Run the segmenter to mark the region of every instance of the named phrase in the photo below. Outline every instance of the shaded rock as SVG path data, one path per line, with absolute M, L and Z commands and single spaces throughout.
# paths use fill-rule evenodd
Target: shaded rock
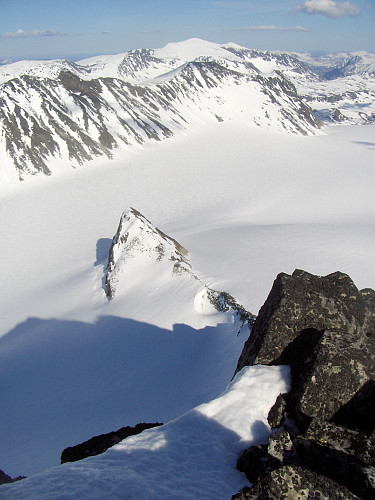
M 285 498 L 296 499 L 345 500 L 359 499 L 346 488 L 326 477 L 294 465 L 282 467 L 269 473 L 258 481 L 253 488 L 245 488 L 239 493 L 233 496 L 232 499 L 241 500 L 249 499 L 278 500 Z
M 284 420 L 286 408 L 287 407 L 286 394 L 280 394 L 277 398 L 275 404 L 271 408 L 268 414 L 267 420 L 269 425 L 270 425 L 271 429 L 277 428 L 281 426 Z
M 287 364 L 291 365 L 292 389 L 287 398 L 290 413 L 302 429 L 306 428 L 312 417 L 318 417 L 328 419 L 334 418 L 342 407 L 347 404 L 357 394 L 361 392 L 372 395 L 371 389 L 372 385 L 371 381 L 375 376 L 375 367 L 373 359 L 375 351 L 375 338 L 336 331 L 319 331 L 311 329 L 302 331 L 298 337 L 289 345 L 278 359 L 276 364 Z M 363 415 L 369 407 L 375 407 L 371 400 L 358 397 L 363 407 L 363 411 L 359 414 L 349 408 L 342 417 L 350 428 L 360 428 L 364 426 L 371 431 L 375 422 L 371 417 L 371 413 Z
M 245 474 L 248 480 L 253 483 L 260 477 L 281 466 L 282 462 L 278 459 L 269 455 L 267 449 L 267 445 L 263 444 L 253 446 L 244 451 L 239 458 L 237 464 L 237 469 Z
M 61 455 L 61 464 L 81 460 L 90 456 L 94 456 L 103 453 L 108 449 L 126 438 L 130 436 L 138 434 L 147 429 L 163 425 L 160 423 L 140 423 L 133 427 L 128 426 L 120 428 L 119 430 L 93 437 L 86 441 L 75 446 L 64 449 Z
M 374 431 L 375 427 L 375 380 L 368 380 L 362 387 L 353 397 L 334 414 L 331 420 L 338 425 L 363 431 L 369 434 Z
M 19 476 L 15 478 L 11 478 L 10 476 L 6 474 L 1 470 L 0 471 L 0 485 L 2 484 L 6 484 L 15 482 L 27 478 L 24 476 Z
M 367 437 L 364 433 L 347 429 L 319 419 L 314 419 L 305 434 L 296 437 L 293 441 L 302 465 L 327 476 L 343 485 L 362 498 L 375 498 L 375 488 L 371 482 L 375 463 L 375 440 Z
M 281 430 L 271 435 L 267 444 L 256 445 L 249 448 L 242 453 L 237 463 L 237 469 L 244 473 L 249 481 L 253 483 L 259 478 L 276 469 L 284 465 L 299 465 L 299 460 L 294 445 L 289 434 L 286 430 Z

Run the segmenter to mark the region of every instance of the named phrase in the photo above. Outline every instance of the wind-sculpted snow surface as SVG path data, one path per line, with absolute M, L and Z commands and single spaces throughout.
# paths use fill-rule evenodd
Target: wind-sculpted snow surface
M 145 431 L 137 436 L 129 437 L 100 456 L 88 458 L 82 461 L 53 468 L 10 487 L 0 486 L 0 499 L 43 499 L 104 498 L 172 500 L 179 499 L 227 499 L 246 483 L 245 476 L 237 471 L 235 467 L 239 452 L 249 444 L 266 439 L 271 432 L 267 422 L 267 415 L 278 394 L 289 390 L 289 367 L 271 367 L 256 366 L 245 368 L 233 381 L 222 395 L 208 403 L 199 406 L 177 419 L 157 428 Z
M 254 126 L 305 135 L 315 133 L 319 124 L 311 108 L 301 99 L 292 83 L 278 70 L 285 67 L 292 71 L 301 72 L 301 64 L 296 59 L 278 56 L 266 57 L 243 49 L 209 44 L 209 49 L 202 40 L 191 54 L 183 44 L 160 50 L 156 58 L 150 50 L 134 51 L 93 63 L 89 61 L 82 65 L 61 61 L 42 62 L 34 65 L 30 62 L 6 66 L 0 69 L 0 122 L 1 130 L 0 151 L 9 170 L 14 170 L 21 181 L 30 174 L 42 173 L 49 175 L 59 162 L 76 166 L 103 154 L 111 159 L 114 150 L 164 139 L 183 131 L 189 131 L 199 124 L 233 119 L 246 126 Z M 262 72 L 250 61 L 261 62 Z

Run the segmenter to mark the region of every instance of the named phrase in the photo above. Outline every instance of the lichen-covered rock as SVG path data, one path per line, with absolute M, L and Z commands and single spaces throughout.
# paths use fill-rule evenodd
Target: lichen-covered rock
M 267 444 L 261 444 L 253 446 L 245 450 L 238 459 L 237 465 L 237 469 L 244 473 L 249 481 L 253 484 L 259 478 L 276 469 L 284 465 L 299 465 L 299 460 L 289 433 L 283 429 L 271 435 Z
M 293 440 L 301 465 L 327 476 L 345 486 L 353 492 L 363 498 L 375 498 L 375 488 L 371 483 L 372 471 L 375 464 L 375 441 L 372 437 L 368 438 L 364 433 L 344 428 L 329 422 L 318 419 L 314 419 L 305 434 L 298 436 Z
M 339 425 L 362 431 L 369 435 L 375 428 L 375 381 L 371 379 L 363 385 L 359 391 L 344 405 L 334 414 L 331 420 Z
M 278 460 L 285 465 L 298 465 L 299 461 L 293 442 L 289 434 L 286 430 L 281 430 L 270 436 L 267 450 L 269 455 L 274 458 Z
M 340 272 L 334 273 L 324 277 L 316 276 L 301 270 L 295 270 L 291 276 L 284 273 L 279 274 L 274 282 L 272 289 L 265 303 L 260 310 L 251 335 L 245 345 L 238 362 L 237 371 L 246 365 L 259 364 L 272 364 L 279 358 L 285 349 L 299 334 L 302 330 L 313 329 L 320 331 L 326 329 L 343 331 L 349 333 L 359 332 L 364 333 L 374 331 L 374 311 L 371 306 L 375 299 L 375 292 L 370 289 L 359 291 L 349 276 Z
M 278 364 L 287 364 L 291 366 L 292 384 L 292 389 L 288 397 L 290 412 L 303 430 L 314 416 L 327 419 L 333 419 L 343 406 L 349 403 L 366 386 L 372 386 L 372 381 L 375 377 L 375 365 L 374 361 L 375 347 L 375 337 L 338 331 L 319 331 L 310 329 L 301 332 L 299 336 L 287 347 L 278 360 Z M 362 427 L 367 415 L 346 411 L 346 426 L 354 429 Z M 368 412 L 367 430 L 372 431 L 375 425 L 375 421 L 370 418 L 372 412 Z M 360 400 L 367 410 L 371 405 L 371 397 Z M 361 422 L 356 421 L 360 414 Z M 359 401 L 356 408 L 360 406 Z
M 286 394 L 280 394 L 277 398 L 275 404 L 271 408 L 268 414 L 267 421 L 271 428 L 272 429 L 276 428 L 281 427 L 285 417 L 285 412 L 287 407 Z
M 346 488 L 340 485 L 328 478 L 297 466 L 285 466 L 271 472 L 262 478 L 255 484 L 253 488 L 246 488 L 238 494 L 233 496 L 232 500 L 258 499 L 267 500 L 293 499 L 326 500 L 352 500 L 360 498 L 353 494 Z
M 286 398 L 290 413 L 302 430 L 306 428 L 313 417 L 328 419 L 335 418 L 340 409 L 367 387 L 375 380 L 375 338 L 374 317 L 375 291 L 368 289 L 359 291 L 348 276 L 339 272 L 323 277 L 315 276 L 297 269 L 292 276 L 284 274 L 278 275 L 271 291 L 254 324 L 251 335 L 245 345 L 238 364 L 238 370 L 247 364 L 286 364 L 291 366 L 292 390 Z M 354 411 L 349 409 L 342 417 L 350 428 L 365 428 L 370 433 L 374 428 L 375 404 L 371 403 L 371 397 L 361 399 L 362 409 L 357 404 Z M 361 421 L 357 423 L 357 414 Z
M 248 480 L 253 484 L 259 477 L 263 476 L 276 468 L 281 466 L 282 462 L 278 459 L 270 456 L 267 450 L 267 445 L 263 444 L 256 445 L 249 448 L 244 451 L 239 458 L 237 464 L 237 469 L 245 474 Z

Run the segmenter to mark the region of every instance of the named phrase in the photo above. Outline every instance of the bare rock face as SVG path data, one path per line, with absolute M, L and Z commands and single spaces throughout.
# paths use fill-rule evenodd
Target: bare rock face
M 64 449 L 61 455 L 61 464 L 68 462 L 73 462 L 81 460 L 90 456 L 95 456 L 103 453 L 108 449 L 128 437 L 139 434 L 143 431 L 155 427 L 163 425 L 157 422 L 158 423 L 140 423 L 133 427 L 127 426 L 112 432 L 93 437 L 86 441 L 77 445 Z
M 299 335 L 301 331 L 306 329 L 342 331 L 351 334 L 364 334 L 370 331 L 374 332 L 374 310 L 369 307 L 375 299 L 375 291 L 368 289 L 359 291 L 349 276 L 340 272 L 334 273 L 324 277 L 316 276 L 301 270 L 296 270 L 291 276 L 284 273 L 279 274 L 265 303 L 262 307 L 253 328 L 252 334 L 245 346 L 238 363 L 237 372 L 244 366 L 254 364 L 271 364 L 275 363 L 289 344 Z
M 279 500 L 283 498 L 296 499 L 343 500 L 352 500 L 360 498 L 353 494 L 346 488 L 325 477 L 308 470 L 303 469 L 298 466 L 284 466 L 272 472 L 265 476 L 252 488 L 245 488 L 239 493 L 233 496 L 232 500 L 258 499 L 267 500 Z
M 2 484 L 6 484 L 15 482 L 27 478 L 24 476 L 19 476 L 15 478 L 11 478 L 10 476 L 6 474 L 1 470 L 0 471 L 0 485 Z
M 373 304 L 375 292 L 369 289 L 360 292 L 348 276 L 339 272 L 323 277 L 315 276 L 303 271 L 297 270 L 291 276 L 284 274 L 278 275 L 271 291 L 255 322 L 251 335 L 244 347 L 239 360 L 237 370 L 248 364 L 286 364 L 291 366 L 292 380 L 292 389 L 288 397 L 291 414 L 302 430 L 308 426 L 312 418 L 334 419 L 336 415 L 345 420 L 345 425 L 355 429 L 364 427 L 371 432 L 375 427 L 375 413 L 370 398 L 361 398 L 359 394 L 366 387 L 371 391 L 375 377 L 375 341 L 374 312 Z M 350 409 L 350 402 L 356 397 L 357 401 L 354 405 L 356 411 Z M 356 421 L 357 415 L 361 415 L 362 422 Z M 341 408 L 345 405 L 349 405 L 345 411 Z

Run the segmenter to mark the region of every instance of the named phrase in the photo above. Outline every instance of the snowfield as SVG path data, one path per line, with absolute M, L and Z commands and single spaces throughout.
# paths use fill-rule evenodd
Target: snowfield
M 25 475 L 33 477 L 12 485 L 0 487 L 0 498 L 206 498 L 228 498 L 248 482 L 235 468 L 236 456 L 251 442 L 263 441 L 270 432 L 265 417 L 279 393 L 286 390 L 290 381 L 287 367 L 249 367 L 237 375 L 225 394 L 247 334 L 231 313 L 218 313 L 203 307 L 202 285 L 188 279 L 160 280 L 158 263 L 132 274 L 132 282 L 109 302 L 102 286 L 110 244 L 124 210 L 131 206 L 188 250 L 190 263 L 203 284 L 231 293 L 246 309 L 256 314 L 265 300 L 277 274 L 301 268 L 321 276 L 339 270 L 349 274 L 359 288 L 375 287 L 375 125 L 325 128 L 322 135 L 306 137 L 267 131 L 230 120 L 221 123 L 197 124 L 189 134 L 115 153 L 113 161 L 98 159 L 70 172 L 63 168 L 51 177 L 36 177 L 18 185 L 6 185 L 0 188 L 0 211 L 3 238 L 0 249 L 2 304 L 0 319 L 0 468 L 12 476 Z M 73 464 L 58 465 L 62 450 L 96 435 L 139 422 L 160 420 L 167 424 L 126 440 L 104 454 Z

